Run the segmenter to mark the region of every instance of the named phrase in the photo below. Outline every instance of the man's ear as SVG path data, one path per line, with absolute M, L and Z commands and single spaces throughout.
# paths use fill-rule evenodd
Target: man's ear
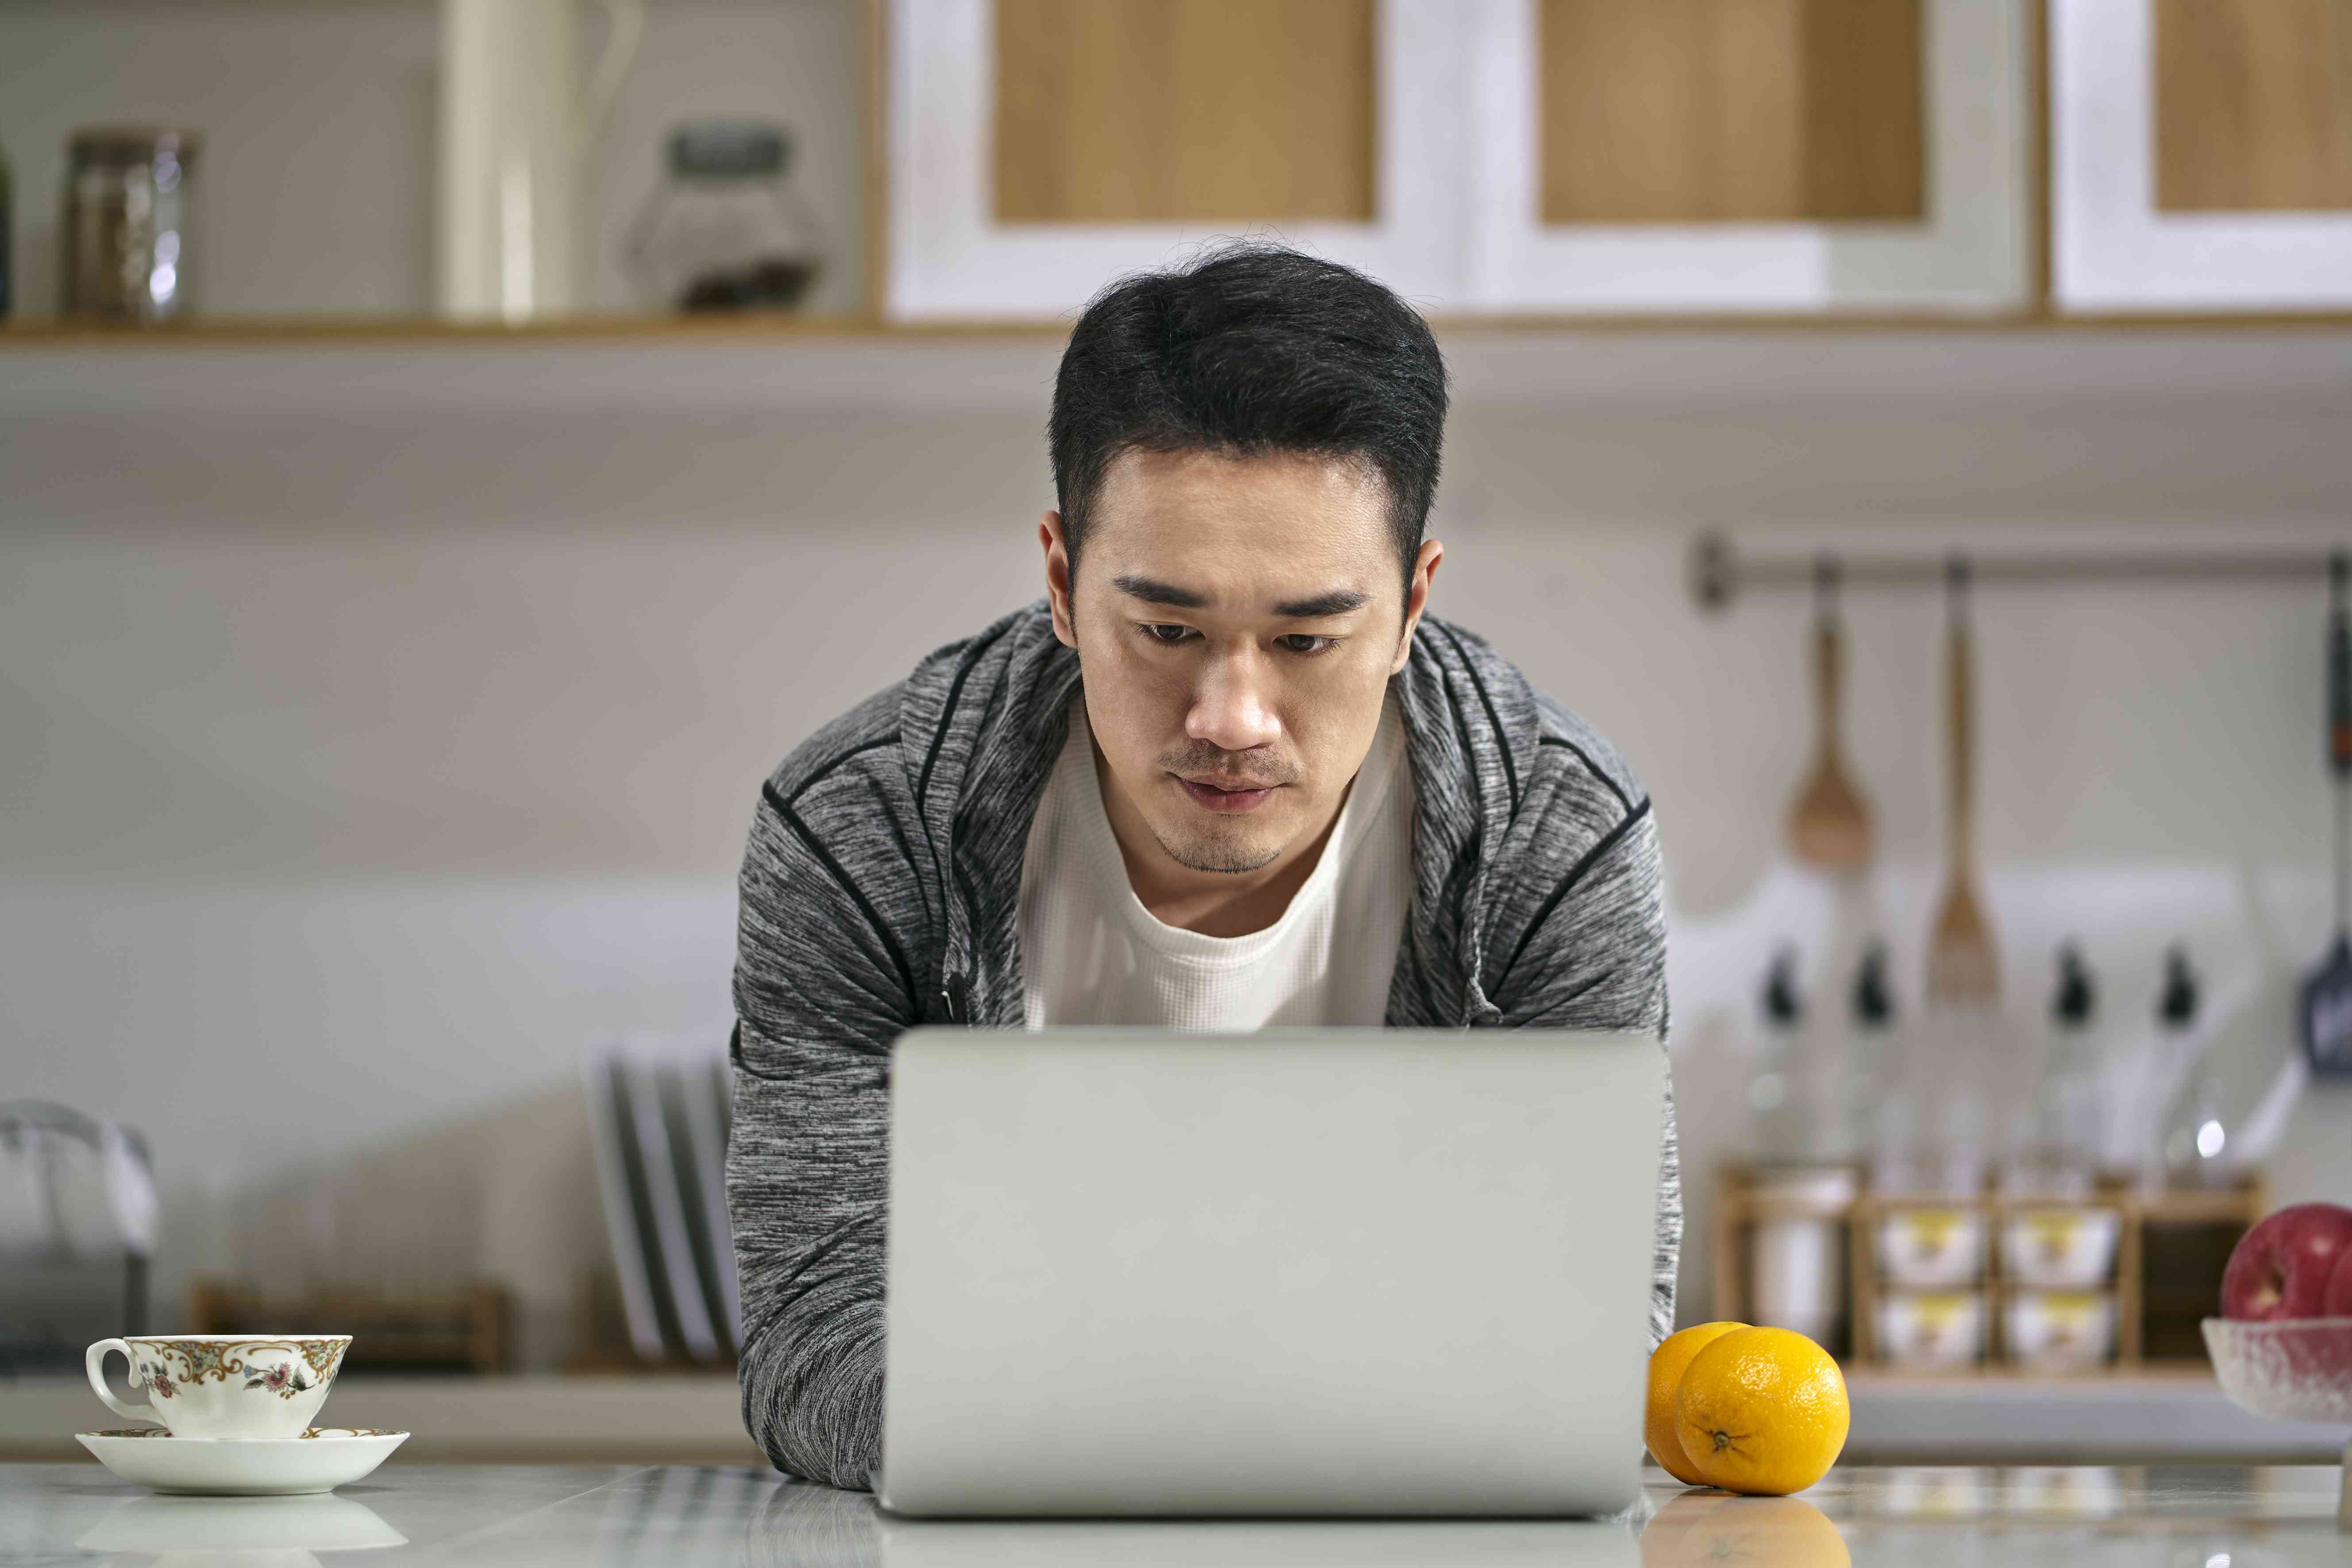
M 1051 509 L 1042 513 L 1039 538 L 1045 552 L 1045 577 L 1055 632 L 1059 641 L 1075 650 L 1077 646 L 1072 605 L 1070 567 L 1065 542 L 1061 513 Z
M 1426 539 L 1422 544 L 1413 571 L 1408 584 L 1405 623 L 1389 674 L 1393 675 L 1402 669 L 1409 659 L 1413 635 L 1425 608 L 1433 577 L 1444 554 L 1442 542 Z

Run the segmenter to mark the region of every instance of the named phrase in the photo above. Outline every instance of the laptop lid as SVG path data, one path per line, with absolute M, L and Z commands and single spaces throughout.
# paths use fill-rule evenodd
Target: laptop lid
M 1665 1060 L 1654 1037 L 1545 1031 L 1287 1030 L 1229 1037 L 1087 1027 L 1037 1032 L 920 1028 L 895 1046 L 887 1237 L 883 1507 L 911 1515 L 1570 1514 L 1616 1511 L 1636 1499 Z

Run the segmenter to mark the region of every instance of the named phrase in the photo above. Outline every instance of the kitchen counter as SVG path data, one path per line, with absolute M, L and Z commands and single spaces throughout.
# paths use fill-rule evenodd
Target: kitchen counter
M 2352 1564 L 2352 1537 L 2336 1527 L 2340 1472 L 2334 1468 L 1841 1468 L 1799 1499 L 1738 1499 L 1681 1489 L 1654 1470 L 1634 1515 L 1618 1521 L 1387 1521 L 938 1522 L 884 1519 L 869 1496 L 798 1483 L 752 1467 L 446 1466 L 394 1462 L 332 1495 L 289 1499 L 185 1499 L 151 1496 L 89 1465 L 0 1464 L 0 1562 L 135 1563 L 169 1552 L 176 1561 L 305 1565 L 328 1550 L 343 1564 L 633 1565 L 789 1564 L 795 1568 L 1093 1568 L 1106 1563 L 1259 1568 L 1283 1564 L 1671 1568 L 1685 1563 L 1766 1563 L 1801 1568 L 1876 1563 L 2254 1565 Z
M 1845 1452 L 1852 1462 L 1918 1464 L 2211 1463 L 2334 1462 L 2343 1451 L 2345 1431 L 2327 1426 L 2267 1421 L 2230 1404 L 2209 1373 L 2091 1376 L 2043 1380 L 1958 1376 L 1911 1376 L 1872 1371 L 1850 1378 L 1853 1424 Z M 333 1422 L 412 1431 L 399 1461 L 758 1465 L 762 1458 L 743 1430 L 736 1383 L 727 1374 L 424 1377 L 362 1372 L 345 1375 L 326 1415 Z M 82 1376 L 68 1373 L 0 1381 L 0 1460 L 87 1460 L 70 1434 L 113 1423 L 93 1399 Z
M 399 1459 L 509 1463 L 761 1465 L 764 1458 L 745 1432 L 733 1373 L 408 1376 L 363 1369 L 341 1374 L 323 1421 L 412 1432 Z M 0 1460 L 88 1460 L 72 1433 L 119 1425 L 94 1399 L 84 1377 L 73 1373 L 0 1380 Z M 2271 1460 L 2298 1457 L 2282 1450 L 2261 1456 Z

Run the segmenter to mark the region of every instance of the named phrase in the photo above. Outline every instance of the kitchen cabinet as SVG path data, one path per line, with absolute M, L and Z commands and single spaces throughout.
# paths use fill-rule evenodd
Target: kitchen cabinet
M 1214 221 L 1239 218 L 1365 225 L 1373 221 L 1374 0 L 1264 0 L 1247 7 L 1194 0 L 1156 5 L 1102 4 L 1097 0 L 994 0 L 995 111 L 992 142 L 992 216 L 1000 224 Z
M 2053 283 L 2061 309 L 2111 310 L 2305 310 L 2352 308 L 2352 0 L 2054 0 L 2051 9 Z
M 1370 271 L 1426 308 L 1447 314 L 1998 310 L 2023 303 L 2030 271 L 2024 0 L 892 0 L 887 41 L 887 313 L 899 319 L 1052 317 L 1076 310 L 1109 276 L 1166 261 L 1219 234 L 1272 233 Z
M 2025 304 L 2031 271 L 2028 27 L 2021 0 L 1648 0 L 1637 7 L 1600 0 L 1481 0 L 1473 12 L 1472 175 L 1476 199 L 1465 290 L 1480 309 L 1509 312 L 1992 311 Z
M 1228 233 L 1268 234 L 1369 270 L 1408 296 L 1442 309 L 1461 307 L 1463 31 L 1452 0 L 892 0 L 886 16 L 887 315 L 901 320 L 1055 318 L 1070 313 L 1119 273 L 1166 265 L 1197 244 Z
M 1053 331 L 1119 272 L 1163 265 L 1224 234 L 1274 236 L 1369 269 L 1441 320 L 1736 317 L 1868 321 L 2352 311 L 2352 0 L 813 0 L 784 5 L 656 5 L 582 195 L 589 217 L 581 314 L 533 316 L 531 332 L 759 336 L 983 321 Z M 90 121 L 163 120 L 205 132 L 198 318 L 173 339 L 509 331 L 434 317 L 436 5 L 399 0 L 288 12 L 263 0 L 157 9 L 126 30 L 67 0 L 26 0 L 12 9 L 12 39 L 41 68 L 0 98 L 0 141 L 17 168 L 16 303 L 0 342 L 99 335 L 48 320 L 57 293 L 55 196 L 67 134 Z M 749 112 L 782 122 L 828 258 L 803 316 L 693 320 L 643 313 L 623 267 L 625 231 L 660 179 L 664 136 L 678 119 Z M 192 54 L 235 68 L 190 78 Z

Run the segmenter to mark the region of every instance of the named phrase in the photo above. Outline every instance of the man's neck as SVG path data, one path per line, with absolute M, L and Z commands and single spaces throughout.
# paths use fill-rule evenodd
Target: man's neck
M 1164 924 L 1211 937 L 1235 937 L 1261 931 L 1277 921 L 1318 864 L 1352 786 L 1352 780 L 1313 837 L 1255 870 L 1237 873 L 1201 871 L 1177 862 L 1162 848 L 1134 806 L 1125 799 L 1097 745 L 1093 747 L 1095 775 L 1131 888 L 1147 910 Z

